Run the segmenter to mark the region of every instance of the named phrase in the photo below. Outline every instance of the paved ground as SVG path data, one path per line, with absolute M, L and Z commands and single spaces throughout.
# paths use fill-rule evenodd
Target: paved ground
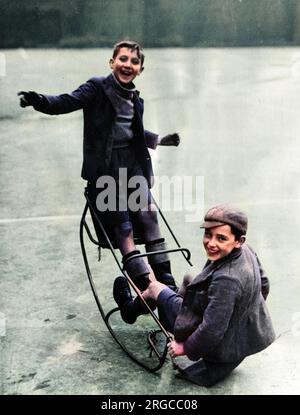
M 156 374 L 147 373 L 125 357 L 108 332 L 98 313 L 85 273 L 78 237 L 79 219 L 84 206 L 83 193 L 84 182 L 80 178 L 82 139 L 82 120 L 80 112 L 58 117 L 51 117 L 18 108 L 17 90 L 35 90 L 52 94 L 69 91 L 95 74 L 107 74 L 108 50 L 2 50 L 0 78 L 1 97 L 0 118 L 0 237 L 1 241 L 0 308 L 0 394 L 241 394 L 298 394 L 300 385 L 300 337 L 299 274 L 300 194 L 299 165 L 300 159 L 299 128 L 300 50 L 296 48 L 250 48 L 246 49 L 163 49 L 146 51 L 146 71 L 136 82 L 146 101 L 145 123 L 148 129 L 162 133 L 177 131 L 181 134 L 182 142 L 179 148 L 161 148 L 152 154 L 157 176 L 204 177 L 204 210 L 214 204 L 227 201 L 237 204 L 248 213 L 250 221 L 248 241 L 257 251 L 271 280 L 271 292 L 268 303 L 278 337 L 277 341 L 266 350 L 245 360 L 227 380 L 208 390 L 177 379 L 169 362 Z M 193 222 L 186 221 L 191 212 L 171 209 L 166 216 L 183 245 L 191 249 L 194 265 L 193 272 L 197 273 L 205 260 L 201 245 L 200 216 Z M 109 253 L 105 251 L 101 264 L 96 263 L 95 247 L 89 247 L 92 266 L 96 274 L 96 284 L 107 310 L 114 306 L 111 296 L 113 279 L 118 275 L 118 270 Z M 143 353 L 144 349 L 140 342 L 140 334 L 151 322 L 147 318 L 137 327 L 124 327 L 116 320 L 120 332 L 137 352 Z M 173 256 L 173 266 L 178 283 L 187 267 L 179 254 Z M 175 196 L 184 202 L 187 197 L 182 187 Z M 166 203 L 170 199 L 163 194 L 160 204 Z

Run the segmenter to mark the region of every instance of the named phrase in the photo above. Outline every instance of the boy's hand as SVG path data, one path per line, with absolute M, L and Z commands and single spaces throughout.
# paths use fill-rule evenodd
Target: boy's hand
M 159 144 L 163 146 L 178 146 L 180 142 L 180 138 L 178 134 L 176 133 L 172 133 L 174 134 L 169 134 L 165 136 L 160 139 L 160 143 Z
M 178 356 L 182 356 L 185 355 L 184 347 L 183 343 L 179 343 L 174 340 L 167 344 L 168 348 L 168 351 L 171 357 L 174 358 Z
M 43 98 L 37 93 L 33 91 L 26 92 L 24 91 L 20 91 L 19 93 L 18 91 L 18 96 L 20 96 L 20 106 L 24 108 L 24 107 L 31 106 L 36 106 L 41 103 L 41 102 Z

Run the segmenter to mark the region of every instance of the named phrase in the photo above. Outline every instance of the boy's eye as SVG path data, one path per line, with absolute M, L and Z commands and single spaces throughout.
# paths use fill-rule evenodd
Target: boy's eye
M 120 56 L 120 58 L 119 58 L 122 62 L 126 62 L 128 59 L 128 57 L 126 56 Z
M 220 235 L 218 238 L 219 241 L 225 241 L 228 239 L 224 236 Z
M 132 64 L 137 65 L 141 62 L 140 61 L 138 58 L 134 58 L 131 60 Z

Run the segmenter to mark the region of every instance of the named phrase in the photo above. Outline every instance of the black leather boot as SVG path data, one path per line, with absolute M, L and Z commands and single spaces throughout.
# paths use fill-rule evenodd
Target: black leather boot
M 113 289 L 113 295 L 116 302 L 120 310 L 121 316 L 124 322 L 128 324 L 132 324 L 136 321 L 137 317 L 143 314 L 148 314 L 149 310 L 138 296 L 134 300 L 131 294 L 130 287 L 126 278 L 122 276 L 120 276 L 115 279 Z M 153 301 L 146 301 L 152 311 L 156 308 L 156 303 L 153 299 Z
M 120 276 L 115 279 L 113 287 L 113 296 L 120 310 L 120 313 L 123 320 L 124 321 L 129 324 L 133 324 L 136 320 L 136 316 L 130 312 L 131 307 L 129 306 L 133 303 L 133 299 L 131 294 L 130 287 L 125 277 Z

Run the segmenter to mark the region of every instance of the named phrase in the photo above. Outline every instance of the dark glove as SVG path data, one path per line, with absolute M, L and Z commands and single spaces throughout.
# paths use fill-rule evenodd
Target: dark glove
M 178 146 L 180 142 L 180 138 L 178 134 L 176 133 L 172 133 L 174 134 L 169 134 L 161 138 L 160 143 L 160 145 L 165 146 Z
M 43 101 L 43 97 L 37 93 L 33 91 L 26 92 L 24 91 L 20 91 L 19 93 L 18 91 L 18 96 L 20 96 L 20 106 L 24 108 L 24 107 L 31 106 L 38 106 Z

